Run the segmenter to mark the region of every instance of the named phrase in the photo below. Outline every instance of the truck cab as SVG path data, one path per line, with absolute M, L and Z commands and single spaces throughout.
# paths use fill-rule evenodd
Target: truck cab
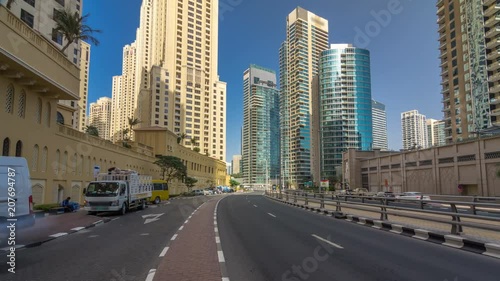
M 118 172 L 98 175 L 97 180 L 89 183 L 88 187 L 84 189 L 85 201 L 84 209 L 91 214 L 95 214 L 98 212 L 118 212 L 123 215 L 130 209 L 137 208 L 144 209 L 148 200 L 152 194 L 152 180 L 150 176 L 139 175 L 133 171 L 120 172 Z

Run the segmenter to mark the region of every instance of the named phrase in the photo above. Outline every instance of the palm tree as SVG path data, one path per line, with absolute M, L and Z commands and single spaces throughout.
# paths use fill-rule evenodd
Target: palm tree
M 192 149 L 194 149 L 194 146 L 198 145 L 197 144 L 197 140 L 193 137 L 192 139 L 191 137 L 190 143 L 191 141 Z
M 91 126 L 86 126 L 85 128 L 85 132 L 90 135 L 94 136 L 99 137 L 99 135 L 98 128 L 94 126 L 90 125 Z
M 139 119 L 131 117 L 128 118 L 129 132 L 132 133 L 133 127 L 134 126 L 142 122 Z
M 123 140 L 128 140 L 127 134 L 129 133 L 129 129 L 127 128 L 128 129 L 124 129 L 122 130 Z
M 102 31 L 94 29 L 84 23 L 90 15 L 88 14 L 81 17 L 77 12 L 72 13 L 69 9 L 67 10 L 60 10 L 54 15 L 54 19 L 56 24 L 55 32 L 61 33 L 67 41 L 66 45 L 63 47 L 62 52 L 63 52 L 74 42 L 78 40 L 91 41 L 94 45 L 98 46 L 99 42 L 96 38 L 91 35 L 94 33 L 99 33 Z
M 187 138 L 187 135 L 185 133 L 181 133 L 178 137 L 177 139 L 177 143 L 180 144 L 181 144 L 182 141 Z

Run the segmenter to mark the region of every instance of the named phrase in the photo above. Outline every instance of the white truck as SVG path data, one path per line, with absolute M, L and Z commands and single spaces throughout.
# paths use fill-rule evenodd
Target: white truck
M 113 168 L 107 173 L 98 174 L 95 181 L 89 183 L 88 187 L 84 190 L 85 198 L 84 209 L 91 214 L 95 214 L 98 212 L 119 212 L 122 216 L 129 210 L 134 208 L 145 209 L 147 201 L 152 195 L 153 184 L 151 176 L 143 175 L 139 175 L 136 171 L 128 170 L 121 170 Z

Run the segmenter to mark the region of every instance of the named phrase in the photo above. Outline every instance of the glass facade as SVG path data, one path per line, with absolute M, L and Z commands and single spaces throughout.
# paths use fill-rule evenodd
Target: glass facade
M 280 132 L 279 99 L 279 91 L 276 84 L 276 73 L 272 70 L 255 65 L 251 65 L 249 69 L 244 72 L 244 115 L 243 136 L 242 157 L 241 166 L 244 180 L 244 184 L 261 185 L 275 181 L 280 176 Z
M 321 157 L 321 173 L 323 180 L 336 175 L 337 171 L 342 164 L 342 153 L 349 148 L 355 148 L 363 150 L 371 150 L 373 145 L 372 116 L 371 80 L 370 67 L 370 55 L 368 50 L 357 48 L 343 44 L 334 45 L 330 49 L 323 52 L 319 63 L 319 85 Z

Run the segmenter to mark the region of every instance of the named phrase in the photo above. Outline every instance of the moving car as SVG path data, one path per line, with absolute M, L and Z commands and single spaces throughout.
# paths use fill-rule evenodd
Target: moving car
M 205 195 L 203 190 L 193 190 L 192 193 L 194 193 L 195 196 Z
M 421 200 L 430 200 L 430 197 L 426 195 L 424 195 L 420 192 L 404 192 L 404 193 L 396 198 L 400 199 L 404 199 Z
M 213 195 L 214 194 L 213 191 L 207 188 L 208 189 L 204 189 L 203 191 L 205 196 L 206 195 Z

